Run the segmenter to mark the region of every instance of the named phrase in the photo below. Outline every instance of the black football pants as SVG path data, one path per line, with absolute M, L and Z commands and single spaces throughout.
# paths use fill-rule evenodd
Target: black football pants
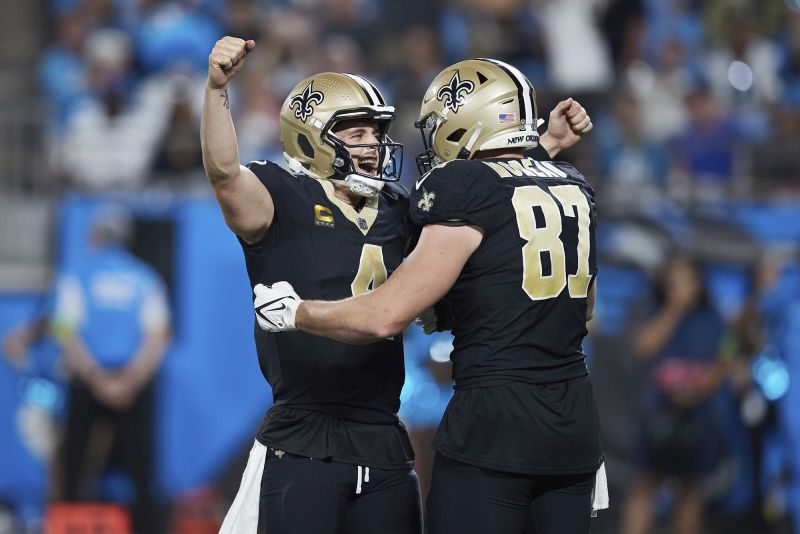
M 258 534 L 422 534 L 422 507 L 417 474 L 411 469 L 394 471 L 365 468 L 336 462 L 308 458 L 276 451 L 268 447 L 262 476 L 258 525 Z
M 552 476 L 517 474 L 486 469 L 452 460 L 437 453 L 435 458 L 431 486 L 427 501 L 427 522 L 430 534 L 588 534 L 590 530 L 591 501 L 596 473 Z

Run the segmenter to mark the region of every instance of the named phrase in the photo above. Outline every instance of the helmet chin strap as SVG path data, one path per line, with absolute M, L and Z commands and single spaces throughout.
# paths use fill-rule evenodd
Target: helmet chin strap
M 335 180 L 348 186 L 352 193 L 363 197 L 370 198 L 374 197 L 381 191 L 384 186 L 385 182 L 381 180 L 369 178 L 359 174 L 352 173 L 345 176 L 344 180 Z M 382 171 L 388 167 L 389 161 L 389 157 L 383 157 Z
M 363 197 L 370 198 L 376 196 L 382 189 L 385 183 L 384 181 L 365 177 L 357 174 L 349 174 L 343 180 L 333 179 L 330 182 L 345 184 L 355 194 Z
M 308 171 L 302 164 L 299 160 L 290 156 L 285 152 L 283 152 L 283 155 L 287 164 L 288 171 L 294 174 L 303 174 L 311 176 L 311 175 Z
M 344 179 L 329 179 L 331 182 L 345 185 L 355 194 L 363 197 L 370 198 L 375 196 L 381 191 L 385 184 L 385 181 L 369 178 L 356 174 L 347 174 Z M 291 157 L 284 153 L 289 171 L 296 174 L 304 174 L 315 178 L 319 178 L 310 172 L 296 159 Z M 384 170 L 388 165 L 384 161 Z

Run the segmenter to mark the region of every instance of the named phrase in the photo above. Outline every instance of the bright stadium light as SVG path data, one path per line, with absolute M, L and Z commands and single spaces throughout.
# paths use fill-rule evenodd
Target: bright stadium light
M 731 63 L 728 70 L 728 82 L 737 90 L 744 92 L 751 88 L 753 81 L 753 74 L 751 69 L 748 64 L 738 60 Z
M 752 367 L 752 373 L 754 380 L 760 387 L 764 396 L 767 400 L 774 401 L 784 396 L 788 390 L 791 380 L 785 363 L 779 358 L 770 356 L 767 354 L 763 354 L 754 360 Z

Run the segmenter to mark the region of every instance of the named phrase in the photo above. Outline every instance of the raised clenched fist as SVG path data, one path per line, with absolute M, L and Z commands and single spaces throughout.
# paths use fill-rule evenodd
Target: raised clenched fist
M 255 47 L 255 41 L 251 40 L 246 41 L 242 39 L 230 36 L 226 36 L 217 41 L 209 56 L 208 79 L 208 84 L 211 88 L 218 89 L 225 87 L 231 78 L 241 69 L 244 64 L 244 59 L 249 52 Z
M 540 137 L 540 145 L 553 157 L 559 152 L 568 148 L 579 142 L 581 138 L 593 128 L 592 120 L 583 106 L 571 97 L 560 102 L 550 113 L 547 131 Z

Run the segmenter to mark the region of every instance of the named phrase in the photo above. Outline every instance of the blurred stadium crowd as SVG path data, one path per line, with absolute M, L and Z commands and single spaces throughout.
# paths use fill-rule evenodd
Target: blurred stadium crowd
M 313 0 L 268 2 L 253 0 L 183 0 L 177 1 L 53 0 L 50 7 L 51 41 L 45 46 L 38 66 L 41 92 L 49 106 L 48 121 L 53 172 L 78 188 L 138 187 L 160 177 L 190 176 L 201 167 L 197 139 L 198 99 L 210 44 L 225 33 L 256 40 L 258 49 L 233 99 L 243 160 L 261 159 L 279 154 L 276 114 L 288 90 L 302 77 L 323 70 L 360 72 L 373 79 L 389 94 L 401 113 L 394 134 L 414 151 L 417 137 L 411 129 L 420 95 L 440 66 L 465 57 L 498 57 L 519 66 L 532 80 L 539 93 L 540 115 L 561 95 L 579 96 L 591 109 L 599 130 L 572 157 L 602 187 L 625 199 L 665 193 L 680 201 L 765 197 L 797 192 L 798 163 L 790 148 L 800 126 L 800 19 L 797 2 L 597 0 L 593 1 L 529 1 L 509 0 L 394 3 L 376 0 Z M 414 169 L 407 169 L 406 180 L 413 180 Z
M 650 513 L 654 532 L 667 527 L 685 503 L 683 489 L 691 485 L 706 516 L 706 532 L 800 532 L 800 415 L 789 413 L 800 393 L 800 0 L 294 0 L 41 0 L 46 40 L 37 46 L 36 87 L 24 100 L 38 111 L 32 153 L 36 171 L 29 180 L 3 175 L 3 197 L 49 199 L 43 217 L 65 228 L 85 198 L 128 198 L 137 212 L 149 214 L 153 199 L 209 197 L 197 131 L 208 55 L 218 37 L 232 35 L 257 41 L 245 68 L 232 85 L 231 102 L 242 160 L 269 159 L 282 164 L 277 116 L 288 90 L 304 77 L 319 71 L 357 72 L 375 82 L 399 111 L 391 135 L 406 146 L 405 185 L 419 177 L 412 160 L 422 147 L 413 125 L 424 89 L 442 66 L 469 57 L 494 57 L 518 66 L 535 84 L 541 118 L 563 97 L 577 97 L 594 119 L 595 131 L 564 156 L 586 175 L 598 192 L 600 269 L 597 307 L 587 350 L 602 418 L 613 510 L 597 519 L 595 532 L 635 532 Z M 415 435 L 421 477 L 429 466 L 429 441 L 450 394 L 447 333 L 426 337 L 414 329 L 407 336 L 407 378 L 401 414 Z M 251 438 L 263 401 L 201 477 L 197 486 L 212 486 Z M 688 285 L 693 287 L 675 327 L 658 343 L 647 340 L 647 327 Z M 674 393 L 675 386 L 705 413 L 699 420 L 677 421 L 647 399 Z M 13 485 L 0 474 L 0 501 L 9 504 L 8 524 L 22 524 Z M 73 239 L 59 229 L 48 269 L 57 271 Z M 231 246 L 232 261 L 216 274 L 238 276 L 245 291 L 244 264 Z M 26 237 L 24 222 L 16 221 L 0 233 Z M 186 488 L 179 484 L 165 491 L 175 503 Z M 674 257 L 686 258 L 691 268 L 673 272 Z M 236 357 L 254 366 L 256 353 L 249 349 Z M 144 257 L 157 257 L 151 246 L 139 239 Z M 199 281 L 208 275 L 199 262 L 191 266 Z M 4 282 L 0 305 L 14 290 Z M 6 317 L 0 325 L 1 335 L 15 323 Z M 1 256 L 12 261 L 18 248 L 10 247 Z M 667 474 L 663 486 L 646 475 Z M 181 276 L 169 266 L 164 278 Z M 700 444 L 715 444 L 695 454 Z

